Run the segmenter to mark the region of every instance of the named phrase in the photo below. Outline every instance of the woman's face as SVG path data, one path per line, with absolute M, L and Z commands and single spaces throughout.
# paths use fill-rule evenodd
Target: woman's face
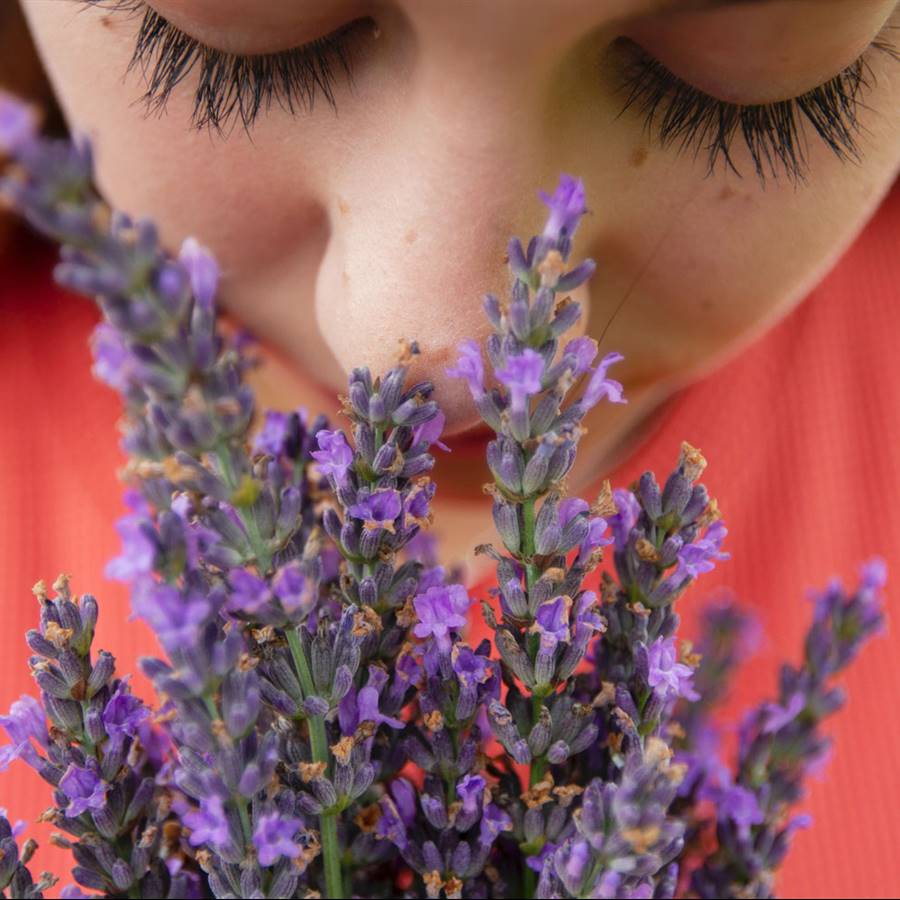
M 355 364 L 381 370 L 393 363 L 399 338 L 417 338 L 455 431 L 474 423 L 464 388 L 442 377 L 460 339 L 482 334 L 481 294 L 504 287 L 504 249 L 510 233 L 526 237 L 542 225 L 537 189 L 552 189 L 562 171 L 584 178 L 591 212 L 578 234 L 575 253 L 595 257 L 599 270 L 586 292 L 584 330 L 598 338 L 622 302 L 601 348 L 625 353 L 616 373 L 630 395 L 693 378 L 787 312 L 853 238 L 891 184 L 900 163 L 900 62 L 873 42 L 900 43 L 896 0 L 489 0 L 338 0 L 325 4 L 307 0 L 100 0 L 22 0 L 71 126 L 95 141 L 100 185 L 116 207 L 154 217 L 173 246 L 191 234 L 213 249 L 224 265 L 223 302 L 232 313 L 284 354 L 296 372 L 334 394 Z M 143 21 L 147 45 L 136 66 L 126 75 Z M 140 100 L 155 80 L 153 114 Z M 291 51 L 330 35 L 316 50 Z M 822 137 L 800 107 L 818 116 Z

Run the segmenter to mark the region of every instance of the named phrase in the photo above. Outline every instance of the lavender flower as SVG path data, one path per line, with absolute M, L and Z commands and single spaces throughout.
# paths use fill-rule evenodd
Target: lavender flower
M 689 700 L 698 700 L 699 696 L 692 686 L 693 670 L 690 666 L 677 662 L 677 652 L 674 638 L 667 638 L 658 637 L 649 648 L 639 645 L 640 652 L 646 656 L 647 683 L 663 702 L 680 696 Z
M 413 632 L 420 638 L 432 637 L 442 653 L 449 653 L 451 648 L 450 637 L 451 631 L 458 630 L 466 625 L 466 614 L 471 603 L 469 595 L 461 584 L 428 588 L 426 592 L 415 598 L 414 605 L 419 621 Z
M 92 341 L 96 375 L 121 394 L 125 407 L 129 514 L 118 525 L 124 549 L 107 571 L 131 583 L 133 611 L 153 627 L 165 657 L 140 660 L 163 702 L 155 713 L 134 696 L 109 652 L 92 650 L 98 607 L 92 596 L 74 597 L 62 576 L 50 594 L 39 582 L 40 626 L 27 634 L 40 701 L 22 697 L 0 721 L 12 743 L 0 749 L 0 768 L 22 758 L 51 785 L 56 842 L 73 850 L 77 883 L 104 896 L 267 897 L 374 895 L 668 897 L 688 875 L 697 896 L 765 896 L 801 817 L 784 818 L 828 748 L 818 724 L 841 703 L 830 681 L 882 625 L 883 563 L 867 563 L 855 595 L 834 581 L 817 598 L 802 667 L 785 667 L 777 695 L 744 719 L 735 773 L 717 757 L 720 743 L 710 712 L 741 652 L 742 617 L 722 609 L 710 615 L 699 662 L 688 646 L 676 659 L 677 602 L 692 581 L 729 556 L 720 549 L 727 531 L 700 477 L 707 461 L 687 442 L 663 487 L 649 471 L 626 491 L 605 483 L 594 501 L 568 495 L 566 486 L 588 411 L 600 401 L 625 402 L 623 385 L 608 375 L 621 354 L 604 354 L 591 337 L 565 338 L 582 311 L 567 295 L 593 274 L 593 261 L 568 262 L 586 201 L 582 182 L 567 175 L 544 201 L 550 214 L 539 235 L 509 242 L 510 297 L 483 301 L 492 330 L 484 346 L 466 340 L 449 375 L 463 379 L 494 437 L 487 447 L 492 513 L 503 548 L 479 547 L 496 565 L 496 585 L 483 613 L 494 638 L 472 647 L 462 641 L 472 600 L 451 570 L 438 564 L 431 534 L 434 456 L 444 424 L 429 382 L 407 383 L 416 344 L 402 343 L 396 365 L 381 376 L 354 368 L 342 410 L 351 424 L 346 433 L 302 411 L 258 413 L 243 376 L 254 363 L 247 338 L 224 341 L 215 328 L 220 265 L 191 237 L 174 257 L 160 246 L 155 226 L 108 211 L 92 186 L 90 147 L 38 139 L 31 109 L 0 95 L 0 149 L 18 164 L 0 190 L 41 231 L 65 243 L 58 279 L 97 300 L 103 319 Z M 0 890 L 37 897 L 52 879 L 33 882 L 27 868 L 32 842 L 18 855 L 15 830 L 0 815 Z M 584 583 L 609 546 L 614 560 L 595 592 Z

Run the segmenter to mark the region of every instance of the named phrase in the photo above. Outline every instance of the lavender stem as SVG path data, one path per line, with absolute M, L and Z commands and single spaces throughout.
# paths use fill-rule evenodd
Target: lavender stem
M 342 898 L 344 894 L 336 816 L 334 812 L 323 811 L 320 817 L 320 833 L 326 883 L 326 893 L 328 898 Z M 285 632 L 304 695 L 310 696 L 315 693 L 313 678 L 298 634 L 295 629 L 287 628 Z M 328 765 L 330 757 L 323 716 L 312 715 L 308 718 L 312 758 L 314 762 Z

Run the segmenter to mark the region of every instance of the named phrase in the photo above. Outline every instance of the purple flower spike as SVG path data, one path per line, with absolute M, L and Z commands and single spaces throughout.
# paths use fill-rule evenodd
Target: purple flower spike
M 70 801 L 65 810 L 66 815 L 73 819 L 89 809 L 102 809 L 106 802 L 106 794 L 110 785 L 102 780 L 96 768 L 96 764 L 92 767 L 81 767 L 71 763 L 58 783 L 60 789 Z
M 582 217 L 587 211 L 585 190 L 582 180 L 562 173 L 557 187 L 551 196 L 541 190 L 539 194 L 541 200 L 548 206 L 550 213 L 543 232 L 544 237 L 557 241 L 563 237 L 572 238 Z
M 271 866 L 283 856 L 293 859 L 300 855 L 303 848 L 294 838 L 296 832 L 303 827 L 303 822 L 295 817 L 281 815 L 277 812 L 260 816 L 253 834 L 253 842 L 257 850 L 259 863 L 263 866 Z
M 476 403 L 485 396 L 484 375 L 484 368 L 481 350 L 477 342 L 473 340 L 467 340 L 460 343 L 457 348 L 460 355 L 456 365 L 445 370 L 446 374 L 451 377 L 464 379 L 467 383 L 471 394 Z
M 183 243 L 180 253 L 179 258 L 189 275 L 192 291 L 197 302 L 207 312 L 212 310 L 218 286 L 220 272 L 218 264 L 210 251 L 201 245 L 193 238 L 187 238 Z
M 541 391 L 541 379 L 544 369 L 544 361 L 542 356 L 534 350 L 526 347 L 521 354 L 508 356 L 506 367 L 497 370 L 496 374 L 499 381 L 505 385 L 510 392 L 510 403 L 513 411 L 520 411 L 525 408 L 529 396 L 537 394 Z
M 414 600 L 414 607 L 420 622 L 415 625 L 414 632 L 418 638 L 433 637 L 441 653 L 449 653 L 451 648 L 450 631 L 464 627 L 467 621 L 466 616 L 471 601 L 466 590 L 462 585 L 456 584 L 429 588 L 424 594 L 419 594 Z
M 346 483 L 348 471 L 353 461 L 353 453 L 342 431 L 323 429 L 315 434 L 319 449 L 311 452 L 311 456 L 317 461 L 319 470 L 324 475 L 333 477 L 338 486 L 342 486 Z
M 35 138 L 37 131 L 37 118 L 32 107 L 16 99 L 8 94 L 0 92 L 0 152 L 8 154 L 15 154 Z

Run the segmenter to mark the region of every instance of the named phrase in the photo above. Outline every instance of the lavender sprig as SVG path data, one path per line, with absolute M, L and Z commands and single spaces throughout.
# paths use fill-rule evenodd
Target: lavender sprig
M 102 649 L 93 661 L 91 650 L 99 605 L 92 596 L 73 597 L 65 575 L 53 583 L 57 596 L 50 598 L 42 581 L 33 589 L 41 605 L 41 627 L 28 632 L 32 672 L 41 692 L 41 703 L 24 695 L 0 721 L 13 742 L 0 752 L 0 767 L 4 768 L 15 758 L 24 760 L 54 787 L 54 805 L 43 816 L 73 837 L 55 834 L 54 843 L 72 850 L 77 863 L 72 873 L 79 884 L 115 896 L 157 895 L 163 897 L 195 895 L 198 875 L 183 857 L 169 853 L 162 843 L 162 829 L 168 817 L 158 795 L 166 790 L 167 775 L 160 735 L 154 730 L 149 709 L 129 691 L 127 680 L 115 678 L 115 659 Z
M 352 426 L 346 433 L 301 412 L 267 412 L 256 424 L 245 339 L 223 340 L 215 328 L 218 264 L 191 238 L 174 257 L 160 247 L 153 224 L 110 212 L 91 186 L 89 147 L 40 140 L 30 109 L 0 95 L 0 146 L 16 163 L 0 189 L 41 231 L 65 243 L 58 278 L 96 299 L 105 318 L 92 339 L 96 373 L 125 400 L 130 512 L 118 525 L 124 548 L 107 573 L 131 583 L 134 612 L 152 625 L 163 657 L 139 661 L 162 700 L 155 715 L 131 695 L 108 653 L 90 654 L 97 602 L 73 597 L 63 577 L 52 600 L 40 584 L 41 628 L 28 634 L 43 702 L 23 697 L 1 721 L 13 742 L 0 750 L 0 766 L 22 757 L 56 788 L 50 817 L 71 836 L 53 836 L 76 857 L 75 880 L 108 896 L 276 897 L 369 895 L 670 897 L 690 880 L 699 896 L 766 895 L 797 819 L 786 819 L 811 762 L 825 747 L 817 723 L 841 701 L 828 683 L 883 620 L 876 600 L 885 572 L 873 562 L 853 598 L 834 585 L 819 599 L 803 667 L 784 669 L 779 702 L 755 710 L 745 725 L 736 776 L 719 761 L 710 711 L 736 658 L 734 642 L 678 648 L 675 603 L 696 578 L 722 560 L 726 530 L 700 478 L 707 461 L 688 443 L 662 489 L 648 471 L 627 491 L 604 485 L 594 504 L 566 494 L 585 414 L 602 399 L 625 403 L 622 386 L 607 375 L 619 354 L 603 356 L 587 336 L 562 342 L 581 310 L 566 294 L 593 273 L 592 261 L 569 266 L 573 235 L 586 208 L 582 183 L 565 175 L 547 203 L 548 224 L 527 246 L 510 242 L 511 298 L 487 297 L 489 378 L 480 346 L 466 341 L 451 374 L 466 380 L 478 410 L 497 435 L 488 447 L 493 515 L 503 546 L 479 548 L 496 560 L 499 615 L 484 607 L 500 659 L 463 639 L 472 597 L 433 557 L 430 537 L 433 455 L 444 423 L 430 383 L 406 384 L 416 345 L 404 344 L 398 365 L 380 377 L 354 369 L 342 407 Z M 716 800 L 718 849 L 697 864 L 693 856 L 709 798 Z M 734 635 L 741 618 L 725 612 L 711 617 L 712 635 Z M 586 583 L 611 544 L 615 573 L 603 573 L 598 593 Z M 2 856 L 19 890 L 32 890 L 27 872 Z
M 16 900 L 39 900 L 44 896 L 43 891 L 48 889 L 56 883 L 57 879 L 49 873 L 43 873 L 36 883 L 27 867 L 37 848 L 37 844 L 32 838 L 26 841 L 20 853 L 15 839 L 25 830 L 25 822 L 20 820 L 13 825 L 8 821 L 6 809 L 0 807 L 0 897 Z
M 865 642 L 883 629 L 882 590 L 886 581 L 886 566 L 877 558 L 861 567 L 859 587 L 850 595 L 836 578 L 816 597 L 813 623 L 807 634 L 803 662 L 800 667 L 784 666 L 781 672 L 778 701 L 764 703 L 748 714 L 741 728 L 738 767 L 733 781 L 726 777 L 708 788 L 705 795 L 716 802 L 718 849 L 707 857 L 691 878 L 692 889 L 701 897 L 772 897 L 774 873 L 785 857 L 793 831 L 809 825 L 809 816 L 791 816 L 791 810 L 802 796 L 805 777 L 825 764 L 830 742 L 820 731 L 821 722 L 844 704 L 844 693 L 831 682 L 854 659 Z

